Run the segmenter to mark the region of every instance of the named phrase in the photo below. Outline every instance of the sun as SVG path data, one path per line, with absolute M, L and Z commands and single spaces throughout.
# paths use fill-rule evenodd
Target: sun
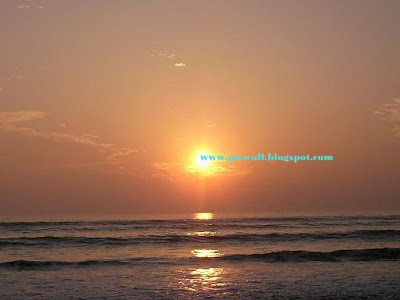
M 196 157 L 195 162 L 197 167 L 202 168 L 207 168 L 210 164 L 211 161 L 207 159 L 202 159 L 202 157 L 208 157 L 209 154 L 205 153 L 199 153 Z
M 214 160 L 209 160 L 210 153 L 214 153 L 208 148 L 202 147 L 204 148 L 198 148 L 197 151 L 192 152 L 189 162 L 185 167 L 186 171 L 190 173 L 195 174 L 201 177 L 208 177 L 213 176 L 217 173 L 218 167 Z

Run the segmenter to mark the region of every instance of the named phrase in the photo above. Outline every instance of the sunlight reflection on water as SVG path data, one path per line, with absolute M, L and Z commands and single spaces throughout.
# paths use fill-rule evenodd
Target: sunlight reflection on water
M 208 249 L 195 249 L 190 252 L 195 256 L 201 258 L 208 258 L 217 257 L 221 256 L 221 253 L 218 251 L 220 250 Z
M 210 220 L 214 219 L 214 217 L 213 213 L 203 212 L 202 213 L 198 213 L 194 214 L 193 219 L 198 220 Z
M 193 269 L 188 273 L 180 280 L 180 284 L 182 285 L 185 290 L 196 292 L 214 289 L 223 287 L 227 284 L 223 280 L 223 275 L 225 270 L 222 268 L 209 267 L 211 268 L 201 268 Z
M 208 236 L 215 236 L 216 234 L 215 230 L 214 232 L 210 231 L 197 231 L 195 232 L 190 232 L 186 234 L 189 236 L 197 236 L 201 237 Z

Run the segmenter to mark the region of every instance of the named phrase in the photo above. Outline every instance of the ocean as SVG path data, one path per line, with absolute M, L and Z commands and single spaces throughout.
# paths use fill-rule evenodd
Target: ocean
M 364 216 L 301 216 L 233 215 L 203 213 L 199 214 L 168 217 L 162 216 L 45 219 L 5 220 L 0 221 L 0 299 L 236 299 L 400 299 L 400 215 Z

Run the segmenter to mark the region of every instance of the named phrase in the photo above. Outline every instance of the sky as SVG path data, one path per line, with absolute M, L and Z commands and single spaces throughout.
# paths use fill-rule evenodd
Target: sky
M 199 212 L 261 212 L 300 213 L 341 212 L 398 213 L 400 209 L 400 1 L 298 1 L 218 0 L 214 1 L 172 0 L 167 1 L 89 0 L 2 0 L 0 6 L 0 215 L 142 214 Z M 291 163 L 279 162 L 250 162 L 214 163 L 204 168 L 195 163 L 197 154 L 246 155 L 260 153 L 333 155 L 335 160 Z

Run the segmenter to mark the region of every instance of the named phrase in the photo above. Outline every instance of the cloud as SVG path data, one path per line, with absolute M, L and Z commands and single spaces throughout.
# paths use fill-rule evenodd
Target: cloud
M 27 111 L 7 112 L 0 112 L 0 126 L 11 125 L 15 123 L 23 122 L 38 119 L 44 118 L 45 117 L 45 113 L 37 110 L 33 110 L 31 111 Z
M 172 59 L 176 56 L 175 55 L 174 53 L 165 53 L 161 52 L 157 54 L 159 56 L 165 58 Z
M 166 178 L 172 180 L 183 175 L 192 175 L 198 177 L 209 177 L 213 178 L 228 177 L 244 175 L 251 173 L 251 169 L 242 169 L 235 166 L 226 162 L 214 162 L 205 169 L 200 168 L 194 164 L 172 163 L 154 163 L 153 167 L 156 171 L 156 176 Z
M 41 5 L 37 6 L 26 5 L 24 4 L 22 5 L 17 6 L 17 9 L 29 9 L 33 8 L 42 9 L 45 7 Z
M 380 108 L 374 111 L 373 112 L 374 116 L 380 120 L 386 121 L 392 123 L 393 125 L 393 130 L 395 133 L 395 137 L 400 137 L 400 98 L 395 98 L 390 100 L 386 103 Z
M 179 62 L 181 63 L 175 63 L 175 65 L 174 65 L 176 69 L 182 69 L 186 67 L 187 65 L 185 63 Z
M 0 130 L 6 132 L 13 134 L 49 139 L 58 142 L 65 142 L 78 144 L 88 146 L 106 154 L 106 160 L 114 160 L 137 152 L 139 150 L 122 147 L 118 147 L 110 143 L 102 143 L 97 141 L 98 136 L 87 134 L 68 133 L 56 132 L 43 132 L 30 127 L 26 127 L 19 124 L 21 123 L 45 118 L 45 113 L 37 110 L 30 111 L 0 112 Z
M 171 60 L 173 60 L 174 65 L 175 69 L 183 69 L 187 67 L 187 66 L 185 63 L 177 61 L 176 56 L 176 54 L 174 53 L 160 51 L 160 52 L 153 54 L 152 55 L 152 56 L 156 56 L 160 57 L 164 59 Z
M 206 126 L 211 128 L 212 127 L 216 127 L 216 124 L 214 123 L 210 124 L 209 124 Z

